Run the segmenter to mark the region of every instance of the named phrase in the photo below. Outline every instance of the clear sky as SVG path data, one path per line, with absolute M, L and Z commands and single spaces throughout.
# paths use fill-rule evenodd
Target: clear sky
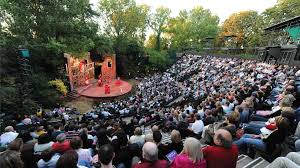
M 158 7 L 163 6 L 170 8 L 172 11 L 172 16 L 177 16 L 180 10 L 185 9 L 189 10 L 196 6 L 202 6 L 207 9 L 210 9 L 212 13 L 218 15 L 222 24 L 231 14 L 241 11 L 248 10 L 254 10 L 259 12 L 263 12 L 266 9 L 275 5 L 277 1 L 278 0 L 137 0 L 135 1 L 139 4 L 146 4 L 150 6 L 153 11 Z M 90 0 L 93 4 L 97 4 L 99 0 Z

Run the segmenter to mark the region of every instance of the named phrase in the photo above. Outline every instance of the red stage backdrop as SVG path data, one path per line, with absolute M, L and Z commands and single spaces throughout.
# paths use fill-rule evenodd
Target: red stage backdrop
M 116 62 L 115 55 L 110 55 L 106 54 L 108 55 L 104 55 L 104 60 L 102 64 L 101 71 L 102 75 L 102 79 L 104 83 L 109 83 L 116 79 Z

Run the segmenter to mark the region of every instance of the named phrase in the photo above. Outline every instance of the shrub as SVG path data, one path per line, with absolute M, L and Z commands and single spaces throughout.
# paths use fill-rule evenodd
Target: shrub
M 59 92 L 63 94 L 64 95 L 66 95 L 68 91 L 66 86 L 64 84 L 62 80 L 56 79 L 54 80 L 52 80 L 48 82 L 51 86 L 54 86 L 57 90 Z

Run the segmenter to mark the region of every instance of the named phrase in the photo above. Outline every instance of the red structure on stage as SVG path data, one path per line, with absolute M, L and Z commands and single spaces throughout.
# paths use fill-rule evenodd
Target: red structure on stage
M 85 59 L 80 60 L 73 57 L 67 54 L 65 54 L 67 61 L 66 67 L 68 74 L 71 86 L 71 90 L 76 90 L 79 94 L 83 96 L 95 98 L 112 97 L 120 96 L 125 94 L 131 91 L 132 87 L 128 82 L 120 80 L 119 76 L 116 80 L 116 62 L 115 55 L 103 55 L 103 61 L 93 61 L 88 53 Z M 101 73 L 95 77 L 96 73 L 95 68 L 100 69 Z

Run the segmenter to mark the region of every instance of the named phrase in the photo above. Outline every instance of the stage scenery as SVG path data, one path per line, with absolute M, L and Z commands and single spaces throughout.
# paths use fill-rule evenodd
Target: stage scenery
M 0 6 L 0 168 L 300 168 L 300 0 L 295 0 L 184 0 L 51 0 L 45 1 L 1 0 Z

